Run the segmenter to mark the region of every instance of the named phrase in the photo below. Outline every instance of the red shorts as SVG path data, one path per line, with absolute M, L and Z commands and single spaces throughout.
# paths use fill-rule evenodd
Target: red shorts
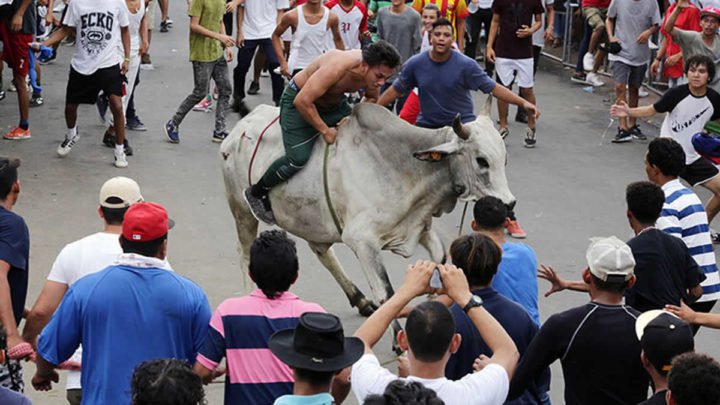
M 29 45 L 34 39 L 32 34 L 26 34 L 18 32 L 11 32 L 8 21 L 4 19 L 0 19 L 0 39 L 3 43 L 3 59 L 13 70 L 15 76 L 26 77 L 29 71 Z

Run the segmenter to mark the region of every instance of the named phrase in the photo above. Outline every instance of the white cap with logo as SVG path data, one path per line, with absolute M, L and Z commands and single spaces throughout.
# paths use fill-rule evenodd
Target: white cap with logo
M 630 247 L 624 242 L 614 236 L 604 238 L 591 238 L 591 243 L 587 250 L 586 255 L 587 262 L 591 273 L 596 277 L 603 281 L 627 281 L 633 276 L 634 272 L 635 261 Z
M 119 176 L 110 179 L 103 184 L 100 191 L 99 202 L 102 207 L 114 209 L 125 208 L 135 203 L 143 201 L 139 186 L 134 180 L 123 176 Z

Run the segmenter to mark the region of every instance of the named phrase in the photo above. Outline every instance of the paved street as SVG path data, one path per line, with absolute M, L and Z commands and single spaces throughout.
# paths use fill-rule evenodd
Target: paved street
M 234 224 L 226 204 L 219 164 L 218 145 L 211 142 L 213 114 L 191 112 L 180 129 L 181 143 L 175 146 L 165 140 L 161 127 L 192 88 L 191 66 L 188 60 L 188 26 L 183 1 L 171 1 L 171 15 L 176 25 L 167 35 L 155 30 L 151 50 L 155 71 L 143 71 L 135 99 L 139 114 L 150 130 L 145 133 L 127 131 L 136 155 L 128 158 L 131 167 L 123 170 L 112 167 L 112 150 L 101 145 L 104 128 L 99 125 L 94 105 L 79 108 L 79 132 L 82 138 L 67 159 L 58 158 L 55 151 L 66 130 L 63 115 L 66 80 L 72 48 L 62 46 L 57 60 L 42 70 L 45 105 L 31 110 L 30 122 L 33 138 L 28 141 L 0 141 L 0 154 L 17 156 L 24 160 L 20 172 L 23 189 L 16 211 L 26 219 L 31 233 L 31 280 L 27 306 L 34 302 L 57 253 L 67 243 L 102 229 L 97 213 L 97 194 L 102 183 L 112 176 L 125 175 L 138 180 L 146 199 L 164 204 L 177 224 L 169 236 L 169 258 L 176 271 L 193 279 L 205 290 L 214 309 L 225 298 L 242 293 Z M 616 235 L 624 240 L 632 236 L 625 215 L 624 189 L 628 182 L 645 179 L 643 160 L 647 142 L 613 145 L 614 126 L 603 136 L 609 123 L 607 87 L 590 95 L 568 81 L 568 74 L 554 62 L 543 60 L 537 79 L 538 103 L 543 114 L 538 125 L 538 146 L 533 151 L 523 148 L 524 127 L 512 122 L 507 143 L 509 153 L 508 176 L 511 188 L 518 199 L 517 213 L 541 262 L 555 267 L 565 278 L 579 278 L 589 237 Z M 350 306 L 339 288 L 302 241 L 298 242 L 302 275 L 292 290 L 306 300 L 315 301 L 342 318 L 347 333 L 352 333 L 363 320 Z M 567 292 L 540 299 L 542 318 L 587 301 L 587 295 Z M 29 384 L 34 367 L 25 366 L 26 392 L 36 404 L 64 404 L 65 392 L 62 383 L 49 393 L 36 393 Z M 447 246 L 457 233 L 463 206 L 458 206 L 454 212 L 434 221 Z M 0 104 L 0 128 L 3 132 L 17 123 L 16 95 L 10 92 Z M 366 281 L 352 252 L 344 246 L 335 248 L 349 274 L 369 293 Z M 384 255 L 394 283 L 399 285 L 406 264 L 428 256 L 419 248 L 414 258 L 408 260 L 389 254 Z M 701 330 L 695 347 L 720 358 L 720 349 L 716 344 L 720 331 Z M 262 78 L 260 95 L 247 97 L 251 106 L 270 102 L 270 79 Z M 552 400 L 562 404 L 562 375 L 557 364 L 553 369 Z M 222 404 L 223 384 L 212 384 L 207 391 L 209 404 Z M 390 359 L 389 334 L 379 346 L 381 360 Z M 657 135 L 656 127 L 641 125 L 647 134 Z M 3 73 L 3 87 L 8 88 L 9 69 Z M 480 106 L 486 96 L 476 93 L 476 105 Z M 231 113 L 228 124 L 234 125 L 238 117 Z M 463 230 L 469 231 L 470 209 Z M 544 292 L 547 286 L 541 279 L 539 291 Z M 701 189 L 699 193 L 704 201 L 709 194 Z

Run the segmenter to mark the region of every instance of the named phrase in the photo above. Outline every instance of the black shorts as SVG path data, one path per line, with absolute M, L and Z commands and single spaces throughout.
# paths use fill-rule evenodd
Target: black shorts
M 688 165 L 686 165 L 679 175 L 683 179 L 693 187 L 700 185 L 708 181 L 717 176 L 720 171 L 713 163 L 702 157 L 701 157 Z
M 79 73 L 71 67 L 68 80 L 66 94 L 66 103 L 71 104 L 95 104 L 99 93 L 101 90 L 107 95 L 116 95 L 122 97 L 123 83 L 124 78 L 121 74 L 120 65 L 116 65 L 107 68 L 99 69 L 90 75 L 84 75 Z

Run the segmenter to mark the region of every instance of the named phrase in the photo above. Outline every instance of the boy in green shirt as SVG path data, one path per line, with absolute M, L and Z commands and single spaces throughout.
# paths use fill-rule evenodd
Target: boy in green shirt
M 190 60 L 193 64 L 194 86 L 193 92 L 182 102 L 174 116 L 164 126 L 165 134 L 171 143 L 179 143 L 179 126 L 187 113 L 207 95 L 209 81 L 212 77 L 218 89 L 218 98 L 215 117 L 215 127 L 212 137 L 212 142 L 222 142 L 228 134 L 226 129 L 225 114 L 228 107 L 228 101 L 232 90 L 229 78 L 227 62 L 233 59 L 232 47 L 235 43 L 231 36 L 226 35 L 223 22 L 226 4 L 225 0 L 193 0 L 189 8 L 190 24 L 190 36 L 189 40 L 190 54 Z M 223 47 L 227 53 L 227 60 L 223 54 Z

